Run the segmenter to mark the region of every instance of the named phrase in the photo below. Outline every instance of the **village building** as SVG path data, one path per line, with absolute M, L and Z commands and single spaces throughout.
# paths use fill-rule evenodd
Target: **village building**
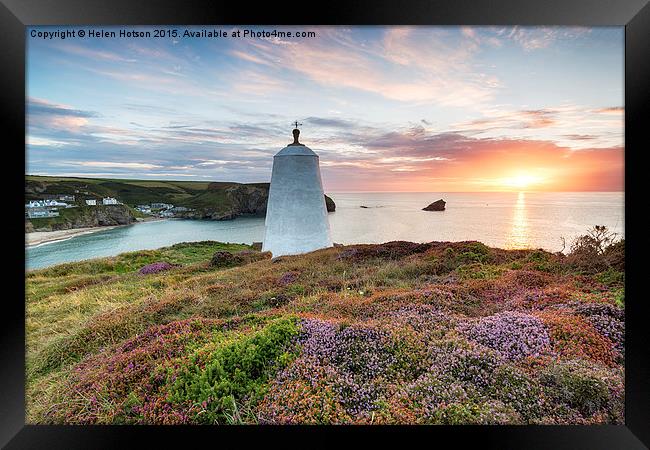
M 41 207 L 39 208 L 33 208 L 27 209 L 26 213 L 26 217 L 31 219 L 34 218 L 46 218 L 55 217 L 59 216 L 59 212 L 54 208 Z
M 117 200 L 117 199 L 110 197 L 105 197 L 107 198 L 103 198 L 102 203 L 104 205 L 115 205 L 120 203 Z
M 56 200 L 49 200 L 46 199 L 42 200 L 33 200 L 24 206 L 27 208 L 34 208 L 55 207 L 68 207 L 68 204 L 63 202 L 59 202 Z
M 151 207 L 148 205 L 137 205 L 135 208 L 136 210 L 141 212 L 145 214 L 151 214 Z
M 171 211 L 174 213 L 180 213 L 190 211 L 190 208 L 179 206 L 171 208 Z
M 86 205 L 91 206 L 96 206 L 97 204 L 97 200 L 95 199 L 86 199 L 85 201 Z
M 151 209 L 170 209 L 174 207 L 174 205 L 173 204 L 161 203 L 151 203 Z

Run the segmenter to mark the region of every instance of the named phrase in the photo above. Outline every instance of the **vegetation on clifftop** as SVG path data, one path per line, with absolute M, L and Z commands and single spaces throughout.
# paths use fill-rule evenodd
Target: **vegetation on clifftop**
M 604 241 L 597 235 L 596 240 L 582 239 L 569 256 L 536 250 L 500 250 L 475 242 L 392 243 L 336 247 L 299 256 L 274 258 L 245 246 L 211 242 L 191 243 L 52 267 L 27 273 L 27 411 L 29 423 L 211 423 L 283 423 L 562 424 L 623 423 L 624 301 L 624 241 Z
M 47 231 L 77 228 L 104 226 L 126 225 L 135 222 L 137 217 L 143 216 L 139 212 L 125 205 L 99 205 L 95 206 L 79 206 L 72 208 L 58 208 L 59 216 L 48 218 L 32 218 L 25 222 L 32 224 L 27 231 Z
M 28 175 L 25 179 L 25 192 L 26 200 L 37 200 L 42 198 L 44 194 L 61 194 L 74 195 L 79 198 L 92 198 L 113 197 L 131 207 L 141 204 L 160 203 L 167 203 L 192 209 L 192 211 L 177 214 L 178 217 L 221 220 L 231 219 L 243 214 L 264 215 L 268 198 L 269 183 L 202 182 L 194 181 L 167 181 L 145 180 L 107 179 L 38 176 Z M 35 229 L 45 225 L 66 221 L 64 217 L 51 219 L 37 219 L 39 224 L 34 223 Z M 331 212 L 335 210 L 335 205 L 332 199 L 325 195 L 327 210 Z M 75 214 L 66 210 L 65 214 Z

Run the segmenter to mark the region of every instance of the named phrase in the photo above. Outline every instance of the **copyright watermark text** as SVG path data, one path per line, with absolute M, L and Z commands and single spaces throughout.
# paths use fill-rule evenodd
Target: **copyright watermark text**
M 78 28 L 76 29 L 42 30 L 34 29 L 30 30 L 29 34 L 31 38 L 47 40 L 64 39 L 126 39 L 161 38 L 190 39 L 202 38 L 207 39 L 242 38 L 316 38 L 316 32 L 296 30 L 292 31 L 244 29 L 206 28 L 191 29 L 177 28 L 154 28 L 150 30 L 118 29 L 86 28 Z

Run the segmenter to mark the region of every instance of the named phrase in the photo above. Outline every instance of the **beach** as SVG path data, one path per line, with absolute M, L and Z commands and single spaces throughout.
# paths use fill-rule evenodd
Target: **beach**
M 31 247 L 47 243 L 68 239 L 77 236 L 113 229 L 123 225 L 118 225 L 116 226 L 106 226 L 96 227 L 78 228 L 62 230 L 48 231 L 39 231 L 27 233 L 25 235 L 25 242 L 27 247 Z
M 78 236 L 104 231 L 111 230 L 116 228 L 128 226 L 129 225 L 114 225 L 112 226 L 105 226 L 91 227 L 75 228 L 63 230 L 45 231 L 38 231 L 25 233 L 25 243 L 26 247 L 34 247 L 42 244 L 65 240 Z M 148 217 L 144 218 L 137 218 L 133 224 L 148 222 L 166 220 L 158 217 Z

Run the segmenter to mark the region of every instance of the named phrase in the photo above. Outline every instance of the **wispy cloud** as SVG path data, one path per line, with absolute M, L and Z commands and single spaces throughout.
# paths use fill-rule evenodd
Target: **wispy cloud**
M 348 120 L 337 118 L 310 117 L 309 117 L 304 120 L 312 125 L 319 127 L 336 128 L 351 129 L 358 125 L 355 121 Z
M 58 104 L 43 99 L 35 98 L 29 98 L 27 104 L 27 111 L 29 115 L 33 116 L 52 115 L 69 117 L 84 118 L 98 117 L 100 115 L 96 112 L 79 110 L 67 105 Z
M 323 38 L 299 44 L 293 41 L 278 39 L 247 43 L 248 51 L 236 50 L 232 54 L 246 61 L 252 61 L 262 64 L 273 64 L 296 72 L 310 80 L 325 86 L 344 87 L 373 93 L 392 100 L 407 102 L 435 102 L 446 105 L 465 106 L 488 100 L 499 83 L 495 77 L 486 75 L 472 65 L 472 57 L 478 48 L 471 38 L 462 37 L 455 46 L 444 42 L 444 33 L 439 36 L 431 31 L 412 28 L 391 28 L 385 32 L 382 40 L 363 47 L 345 30 L 317 30 Z M 265 59 L 252 55 L 251 51 L 265 55 Z M 269 88 L 268 83 L 263 79 L 260 85 Z M 420 44 L 424 41 L 428 42 L 426 46 Z
M 103 60 L 111 62 L 119 62 L 134 63 L 138 61 L 134 58 L 129 58 L 114 52 L 89 48 L 81 45 L 78 45 L 65 43 L 56 47 L 62 51 L 71 54 L 84 57 L 93 60 Z
M 525 51 L 532 51 L 547 48 L 558 41 L 565 40 L 573 40 L 582 37 L 592 31 L 588 28 L 580 27 L 527 27 L 515 26 L 511 28 L 503 28 L 497 31 L 497 35 L 513 41 L 522 47 Z
M 164 167 L 160 165 L 144 163 L 128 162 L 101 161 L 100 161 L 82 161 L 74 163 L 75 164 L 83 167 L 104 168 L 116 168 L 139 169 L 151 169 Z

